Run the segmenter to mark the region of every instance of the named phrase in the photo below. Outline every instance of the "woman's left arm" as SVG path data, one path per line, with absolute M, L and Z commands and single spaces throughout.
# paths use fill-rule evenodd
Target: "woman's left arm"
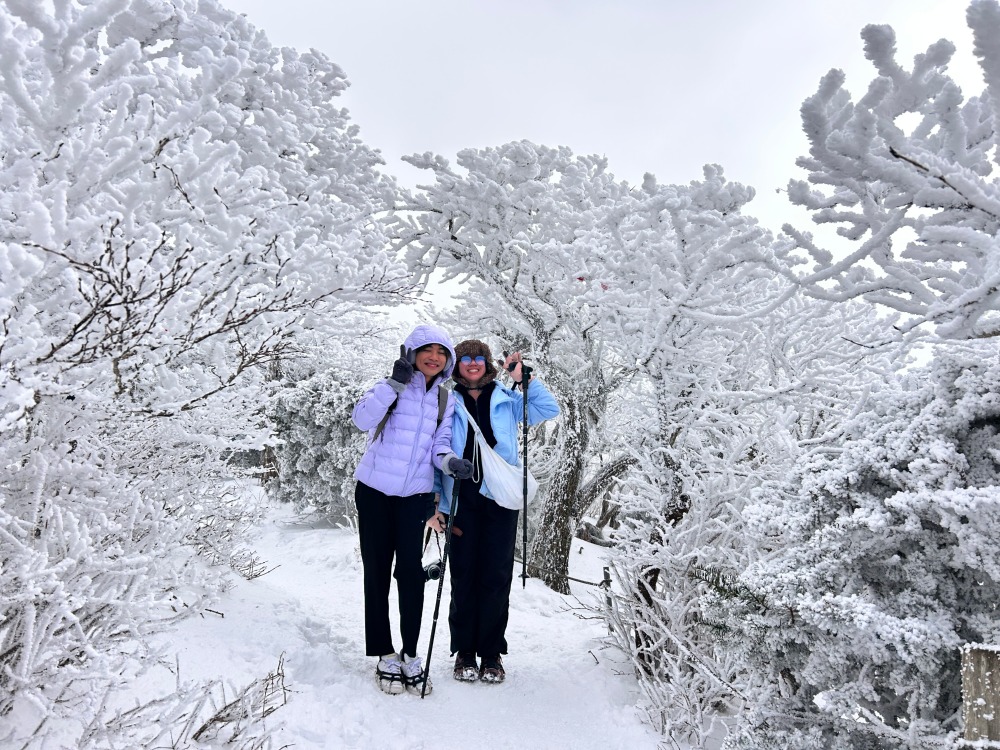
M 528 384 L 528 425 L 533 425 L 556 416 L 560 413 L 559 406 L 550 391 L 536 378 L 531 378 Z

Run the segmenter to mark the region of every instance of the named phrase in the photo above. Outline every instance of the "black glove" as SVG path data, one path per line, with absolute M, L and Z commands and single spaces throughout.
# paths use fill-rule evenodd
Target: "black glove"
M 405 344 L 400 346 L 400 358 L 393 363 L 393 367 L 391 379 L 403 385 L 407 384 L 412 378 L 414 369 L 410 357 L 410 351 L 406 349 Z
M 473 464 L 468 460 L 453 456 L 448 460 L 447 467 L 448 471 L 453 477 L 461 480 L 468 479 L 473 475 Z

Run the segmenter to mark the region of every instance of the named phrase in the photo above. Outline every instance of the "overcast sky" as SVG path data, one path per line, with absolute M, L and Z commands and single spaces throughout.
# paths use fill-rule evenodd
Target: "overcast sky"
M 863 55 L 860 31 L 867 23 L 887 23 L 896 30 L 900 62 L 911 68 L 912 57 L 943 36 L 958 46 L 951 70 L 967 96 L 980 94 L 983 87 L 964 16 L 967 3 L 962 0 L 594 0 L 354 0 L 220 0 L 232 10 L 246 14 L 277 45 L 319 49 L 343 68 L 352 85 L 342 99 L 367 144 L 381 150 L 390 171 L 405 185 L 415 186 L 421 174 L 399 160 L 400 155 L 429 150 L 452 160 L 458 150 L 524 139 L 550 146 L 566 145 L 578 154 L 605 154 L 614 175 L 637 185 L 649 171 L 662 183 L 684 183 L 701 178 L 703 163 L 721 163 L 729 179 L 755 186 L 758 196 L 746 211 L 777 231 L 783 221 L 806 223 L 775 190 L 800 175 L 793 161 L 808 150 L 797 115 L 802 101 L 816 91 L 820 77 L 835 66 L 846 71 L 848 88 L 856 97 L 863 93 L 875 72 Z

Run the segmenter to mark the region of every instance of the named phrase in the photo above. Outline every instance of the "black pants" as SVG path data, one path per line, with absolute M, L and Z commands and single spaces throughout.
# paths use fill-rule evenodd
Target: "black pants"
M 389 608 L 390 575 L 396 578 L 403 654 L 415 656 L 420 629 L 424 595 L 425 578 L 421 562 L 423 525 L 433 512 L 433 492 L 404 497 L 388 496 L 358 481 L 355 490 L 364 583 L 366 654 L 373 657 L 395 652 L 390 629 Z M 396 570 L 392 573 L 393 557 Z
M 452 591 L 449 618 L 452 653 L 470 651 L 484 657 L 507 653 L 506 629 L 508 621 L 510 591 L 512 582 L 515 545 L 519 512 L 502 507 L 479 493 L 470 481 L 461 487 L 458 508 L 453 524 L 462 531 L 462 536 L 452 535 L 450 554 L 451 582 Z

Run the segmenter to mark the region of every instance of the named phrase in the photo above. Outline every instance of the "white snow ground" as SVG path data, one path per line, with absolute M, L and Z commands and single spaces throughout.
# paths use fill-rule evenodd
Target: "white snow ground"
M 384 748 L 448 750 L 462 748 L 541 750 L 573 747 L 579 750 L 653 750 L 661 738 L 641 719 L 641 696 L 631 669 L 622 654 L 603 641 L 607 629 L 584 605 L 602 590 L 573 582 L 574 597 L 561 596 L 530 578 L 525 589 L 515 577 L 508 631 L 507 681 L 500 685 L 458 683 L 451 678 L 452 658 L 448 652 L 447 605 L 450 587 L 445 583 L 431 663 L 433 693 L 422 700 L 414 695 L 387 696 L 378 690 L 373 677 L 374 659 L 364 655 L 361 568 L 356 536 L 350 529 L 297 527 L 290 508 L 278 508 L 254 539 L 246 540 L 273 571 L 252 581 L 239 580 L 214 608 L 221 614 L 190 618 L 169 634 L 183 681 L 224 677 L 230 684 L 242 686 L 273 671 L 284 654 L 285 683 L 291 688 L 288 703 L 269 717 L 277 727 L 275 747 L 315 750 Z M 602 580 L 601 549 L 576 540 L 573 547 L 571 575 L 589 581 Z M 426 658 L 437 583 L 428 584 L 419 654 Z

